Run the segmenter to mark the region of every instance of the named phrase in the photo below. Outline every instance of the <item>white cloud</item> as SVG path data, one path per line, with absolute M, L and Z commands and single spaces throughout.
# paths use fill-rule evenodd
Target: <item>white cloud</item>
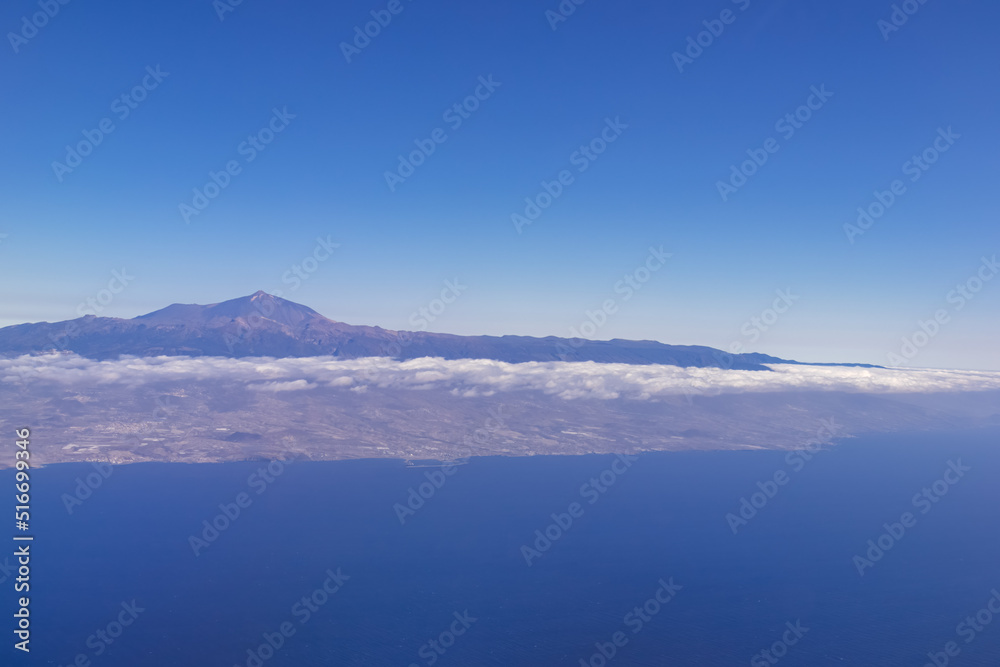
M 247 388 L 255 391 L 278 392 L 312 389 L 319 385 L 302 379 L 284 382 L 272 382 L 249 384 Z
M 649 399 L 667 395 L 791 391 L 841 391 L 865 393 L 913 393 L 1000 390 L 1000 373 L 992 372 L 795 365 L 772 365 L 772 371 L 749 371 L 653 365 L 603 364 L 592 362 L 534 362 L 515 364 L 489 360 L 446 360 L 431 357 L 398 362 L 388 358 L 339 359 L 331 357 L 284 358 L 156 357 L 95 361 L 74 355 L 56 354 L 0 359 L 0 377 L 5 383 L 27 378 L 26 382 L 74 385 L 140 385 L 151 382 L 184 382 L 213 381 L 243 383 L 251 390 L 276 392 L 313 389 L 320 386 L 363 391 L 369 387 L 404 389 L 446 389 L 459 396 L 480 396 L 509 391 L 537 391 L 563 398 Z

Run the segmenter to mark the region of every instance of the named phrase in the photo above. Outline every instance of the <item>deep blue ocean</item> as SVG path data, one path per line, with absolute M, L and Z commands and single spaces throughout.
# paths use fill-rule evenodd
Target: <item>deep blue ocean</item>
M 1000 618 L 982 613 L 1000 586 L 1000 430 L 855 438 L 804 459 L 773 451 L 653 453 L 625 462 L 612 456 L 480 458 L 454 469 L 442 485 L 434 467 L 407 467 L 400 461 L 296 462 L 267 474 L 267 462 L 220 464 L 141 464 L 116 467 L 82 503 L 65 506 L 81 481 L 98 472 L 89 464 L 57 464 L 34 472 L 30 657 L 12 649 L 14 620 L 5 613 L 2 665 L 71 665 L 117 666 L 350 665 L 657 665 L 925 665 L 936 652 L 954 666 L 1000 665 Z M 424 482 L 425 501 L 400 523 L 399 510 Z M 0 570 L 5 610 L 14 610 L 13 575 Z M 891 547 L 859 571 L 858 561 L 879 538 Z M 757 502 L 756 515 L 732 527 L 743 497 Z M 199 547 L 190 543 L 213 519 L 224 528 Z M 13 472 L 0 472 L 0 486 L 13 514 Z M 242 493 L 243 506 L 234 520 L 215 518 Z M 15 550 L 8 537 L 0 564 Z M 910 527 L 892 526 L 908 511 Z

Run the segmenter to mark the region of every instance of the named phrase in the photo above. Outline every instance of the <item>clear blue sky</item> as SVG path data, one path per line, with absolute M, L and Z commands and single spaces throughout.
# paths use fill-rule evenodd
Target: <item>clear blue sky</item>
M 668 3 L 587 1 L 553 31 L 545 12 L 559 3 L 400 0 L 401 11 L 348 64 L 340 45 L 388 1 L 343 3 L 244 1 L 220 20 L 211 0 L 158 3 L 70 2 L 14 50 L 9 33 L 22 32 L 22 18 L 41 11 L 36 1 L 15 0 L 0 11 L 4 131 L 0 138 L 4 206 L 0 216 L 1 325 L 76 317 L 79 304 L 97 295 L 123 266 L 135 278 L 101 312 L 126 318 L 176 302 L 211 303 L 263 289 L 306 304 L 336 320 L 401 329 L 455 277 L 468 288 L 428 328 L 455 333 L 566 335 L 609 298 L 617 308 L 594 338 L 637 338 L 725 347 L 738 340 L 751 349 L 802 360 L 882 362 L 940 308 L 949 319 L 912 360 L 912 365 L 999 369 L 1000 280 L 989 282 L 959 312 L 946 296 L 1000 249 L 997 219 L 999 5 L 929 0 L 886 40 L 877 23 L 893 13 L 889 2 L 796 3 L 780 0 Z M 510 218 L 565 168 L 575 179 L 537 220 L 517 234 Z M 897 178 L 907 189 L 865 233 L 849 243 L 843 227 Z M 439 127 L 448 138 L 393 192 L 383 174 Z M 780 149 L 724 202 L 716 184 L 772 136 Z M 188 224 L 178 208 L 232 159 L 242 171 Z M 627 303 L 614 286 L 661 245 L 673 255 Z M 52 165 L 107 117 L 115 128 L 60 182 Z M 672 55 L 728 8 L 732 22 L 680 73 Z M 297 290 L 281 277 L 313 252 L 319 235 L 341 245 Z M 582 174 L 570 156 L 601 133 L 608 117 L 628 126 Z M 823 85 L 834 94 L 788 139 L 774 125 Z M 285 107 L 295 117 L 250 163 L 238 147 Z M 960 136 L 915 183 L 903 167 L 949 127 Z M 442 115 L 491 75 L 501 85 L 456 129 Z M 754 341 L 746 332 L 785 287 L 800 298 Z M 120 100 L 156 66 L 168 74 L 124 119 Z

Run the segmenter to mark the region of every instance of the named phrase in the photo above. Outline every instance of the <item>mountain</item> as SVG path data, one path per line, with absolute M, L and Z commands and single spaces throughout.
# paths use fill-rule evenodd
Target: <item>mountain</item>
M 742 370 L 767 370 L 766 363 L 796 363 L 761 354 L 731 355 L 710 347 L 668 345 L 653 341 L 610 340 L 600 341 L 551 337 L 501 336 L 462 336 L 424 332 L 393 331 L 371 326 L 356 326 L 330 320 L 310 308 L 260 291 L 252 295 L 211 305 L 177 304 L 131 319 L 89 316 L 58 323 L 33 323 L 0 328 L 0 354 L 8 356 L 57 350 L 68 351 L 90 358 L 107 359 L 125 355 L 143 356 L 174 355 L 244 357 L 252 356 L 299 357 L 330 355 L 345 358 L 388 356 L 403 359 L 426 357 L 490 359 L 514 363 L 533 361 L 586 361 L 634 364 L 665 364 L 689 367 L 721 367 Z

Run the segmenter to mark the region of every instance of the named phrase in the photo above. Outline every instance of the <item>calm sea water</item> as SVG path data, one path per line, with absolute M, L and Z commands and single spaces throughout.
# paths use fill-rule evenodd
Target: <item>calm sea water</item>
M 34 473 L 33 635 L 30 658 L 11 649 L 13 620 L 5 621 L 2 664 L 69 665 L 81 654 L 94 666 L 311 665 L 599 665 L 621 631 L 609 665 L 726 665 L 773 664 L 754 656 L 781 640 L 788 623 L 809 629 L 793 645 L 776 647 L 782 665 L 923 665 L 951 640 L 961 649 L 954 665 L 1000 665 L 1000 617 L 959 634 L 959 622 L 985 608 L 1000 579 L 1000 430 L 854 438 L 805 462 L 787 461 L 784 452 L 649 453 L 599 480 L 616 459 L 606 456 L 477 459 L 459 469 L 402 525 L 394 509 L 435 470 L 390 461 L 300 462 L 267 479 L 251 476 L 267 463 L 194 465 L 144 464 L 119 467 L 70 515 L 64 499 L 94 469 L 88 465 L 57 465 Z M 916 522 L 861 577 L 854 559 L 907 511 Z M 787 481 L 735 535 L 726 518 L 779 470 Z M 251 503 L 196 556 L 189 540 L 243 491 Z M 573 523 L 528 565 L 521 549 L 577 502 Z M 936 490 L 948 489 L 936 502 L 913 502 L 915 494 L 942 478 L 952 461 L 970 469 Z M 284 624 L 293 631 L 274 654 L 259 647 Z M 663 582 L 679 585 L 668 603 L 652 603 Z M 140 609 L 124 629 L 114 623 L 133 600 Z M 2 584 L 6 609 L 13 610 L 12 580 Z M 0 489 L 13 486 L 11 472 L 0 473 Z M 96 632 L 122 633 L 107 644 Z M 301 598 L 313 595 L 307 618 Z M 605 492 L 586 486 L 595 477 Z

